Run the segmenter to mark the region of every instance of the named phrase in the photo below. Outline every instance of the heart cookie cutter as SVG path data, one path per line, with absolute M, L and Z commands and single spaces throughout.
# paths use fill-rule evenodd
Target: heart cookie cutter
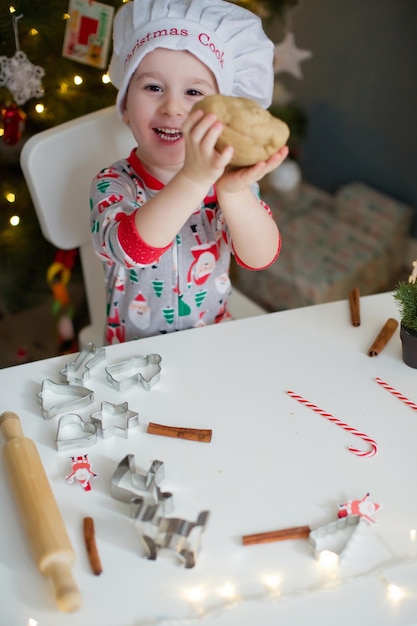
M 58 451 L 60 451 L 91 446 L 95 444 L 97 440 L 97 428 L 93 423 L 84 421 L 80 415 L 73 413 L 69 413 L 64 415 L 59 419 L 56 440 L 56 447 Z

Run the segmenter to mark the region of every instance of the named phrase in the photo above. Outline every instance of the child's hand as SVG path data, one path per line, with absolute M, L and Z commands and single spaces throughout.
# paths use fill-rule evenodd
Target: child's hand
M 266 161 L 260 162 L 252 166 L 243 168 L 226 170 L 216 184 L 217 190 L 222 192 L 231 193 L 239 191 L 252 184 L 261 180 L 266 175 L 278 167 L 285 159 L 288 155 L 288 146 L 283 147 Z
M 214 114 L 210 114 L 204 115 L 203 111 L 197 110 L 191 113 L 183 125 L 182 130 L 186 148 L 185 160 L 182 170 L 184 175 L 195 182 L 210 186 L 214 184 L 223 174 L 232 157 L 233 151 L 232 147 L 225 148 L 221 154 L 215 148 L 216 143 L 223 129 L 223 125 L 219 122 Z

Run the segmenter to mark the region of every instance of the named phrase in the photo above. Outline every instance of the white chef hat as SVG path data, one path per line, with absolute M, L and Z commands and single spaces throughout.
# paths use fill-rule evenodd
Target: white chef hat
M 273 86 L 273 62 L 274 46 L 264 33 L 260 18 L 250 11 L 225 0 L 135 0 L 124 5 L 116 14 L 113 30 L 113 52 L 109 69 L 111 81 L 118 90 L 117 103 L 119 114 L 123 114 L 126 93 L 131 77 L 146 54 L 157 48 L 190 51 L 211 70 L 216 79 L 220 94 L 251 98 L 257 101 L 266 109 L 271 105 Z

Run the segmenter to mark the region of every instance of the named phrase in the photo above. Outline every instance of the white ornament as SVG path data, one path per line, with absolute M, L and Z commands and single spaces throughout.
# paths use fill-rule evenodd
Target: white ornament
M 293 33 L 288 33 L 280 44 L 275 45 L 274 64 L 274 72 L 277 74 L 285 71 L 300 79 L 302 78 L 302 73 L 300 63 L 305 60 L 310 58 L 312 55 L 311 51 L 298 49 L 296 46 Z
M 291 192 L 297 189 L 302 179 L 302 174 L 299 165 L 293 160 L 287 159 L 277 168 L 268 175 L 269 182 L 275 190 L 285 193 L 287 192 Z
M 41 97 L 45 94 L 42 87 L 41 80 L 45 73 L 42 67 L 33 65 L 22 50 L 17 50 L 14 56 L 10 58 L 3 56 L 0 57 L 0 86 L 5 86 L 12 94 L 16 104 L 21 105 L 33 97 Z

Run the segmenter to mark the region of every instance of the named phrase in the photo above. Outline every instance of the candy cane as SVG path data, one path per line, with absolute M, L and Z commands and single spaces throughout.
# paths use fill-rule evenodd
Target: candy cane
M 341 427 L 345 430 L 362 439 L 370 445 L 370 449 L 365 452 L 351 446 L 347 449 L 358 456 L 365 457 L 369 457 L 374 456 L 377 452 L 377 443 L 365 434 L 360 432 L 354 428 L 343 422 L 331 414 L 321 409 L 301 396 L 292 391 L 286 392 L 294 399 L 316 412 L 330 421 Z
M 392 387 L 387 383 L 381 379 L 377 377 L 376 379 L 375 377 L 376 382 L 396 397 L 402 401 L 407 405 L 414 410 L 417 410 L 417 404 L 408 399 L 407 397 L 402 394 Z

